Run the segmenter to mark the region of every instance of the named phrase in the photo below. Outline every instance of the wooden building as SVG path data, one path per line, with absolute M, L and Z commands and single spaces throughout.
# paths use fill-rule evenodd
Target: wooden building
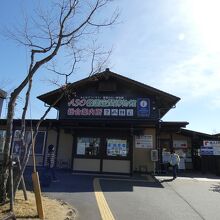
M 192 148 L 192 135 L 182 131 L 188 123 L 184 121 L 180 122 L 166 122 L 162 121 L 163 116 L 171 109 L 175 107 L 180 98 L 144 84 L 130 79 L 106 69 L 105 71 L 73 83 L 69 84 L 65 87 L 49 92 L 38 97 L 42 101 L 48 105 L 53 105 L 59 113 L 58 119 L 45 119 L 41 125 L 36 144 L 37 165 L 44 165 L 46 161 L 47 147 L 52 143 L 56 149 L 56 167 L 72 169 L 74 171 L 133 174 L 135 172 L 154 172 L 155 169 L 159 171 L 163 170 L 171 148 L 174 148 L 184 160 L 184 164 L 180 165 L 182 169 L 193 169 Z M 14 120 L 14 135 L 13 148 L 16 148 L 16 134 L 20 129 L 20 120 Z M 3 132 L 6 121 L 2 119 L 0 122 L 0 128 Z M 27 120 L 27 124 L 36 124 L 37 120 Z M 54 105 L 54 103 L 63 95 L 62 99 Z

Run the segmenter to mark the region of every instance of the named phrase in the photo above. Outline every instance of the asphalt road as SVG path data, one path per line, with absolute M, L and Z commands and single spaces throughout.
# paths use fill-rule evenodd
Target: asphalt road
M 192 176 L 188 177 L 179 177 L 172 182 L 170 177 L 158 176 L 157 180 L 153 180 L 149 177 L 142 177 L 134 178 L 115 176 L 107 176 L 73 174 L 66 172 L 58 173 L 59 182 L 52 183 L 49 188 L 43 188 L 44 193 L 51 197 L 64 200 L 75 207 L 78 211 L 79 219 L 84 220 L 97 220 L 102 219 L 94 192 L 93 183 L 94 178 L 98 178 L 101 188 L 101 190 L 113 215 L 116 220 L 141 220 L 145 219 L 160 220 L 169 220 L 176 219 L 180 220 L 185 219 L 189 220 L 200 219 L 214 220 L 220 219 L 220 179 L 205 178 L 199 179 Z

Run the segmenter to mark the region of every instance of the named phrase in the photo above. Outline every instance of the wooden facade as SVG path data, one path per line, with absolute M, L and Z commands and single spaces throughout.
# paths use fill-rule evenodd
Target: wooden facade
M 155 168 L 159 171 L 163 170 L 164 158 L 171 148 L 174 148 L 182 154 L 188 157 L 188 161 L 184 164 L 184 169 L 193 169 L 192 147 L 194 146 L 192 132 L 187 133 L 184 129 L 189 122 L 163 122 L 161 119 L 169 110 L 175 107 L 180 98 L 149 86 L 114 73 L 107 69 L 103 72 L 68 85 L 64 88 L 55 90 L 37 97 L 46 104 L 51 105 L 63 94 L 63 98 L 54 106 L 59 113 L 58 119 L 50 119 L 44 120 L 40 127 L 41 135 L 39 139 L 39 154 L 37 154 L 37 162 L 40 167 L 46 164 L 47 147 L 52 143 L 56 149 L 56 167 L 71 169 L 75 171 L 109 173 L 116 173 L 131 174 L 135 172 L 153 172 Z M 158 162 L 153 161 L 151 152 L 157 149 L 158 155 Z M 14 120 L 14 131 L 20 129 L 20 120 Z M 0 120 L 0 129 L 4 130 L 6 120 Z M 37 120 L 32 120 L 33 125 L 37 123 Z M 30 124 L 30 120 L 27 120 L 27 128 Z M 44 146 L 40 147 L 41 142 Z

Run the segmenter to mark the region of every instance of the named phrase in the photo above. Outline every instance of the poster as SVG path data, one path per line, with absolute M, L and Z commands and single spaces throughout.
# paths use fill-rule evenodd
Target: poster
M 135 147 L 138 148 L 153 148 L 153 136 L 151 135 L 142 135 L 140 136 L 135 136 Z
M 179 167 L 177 167 L 181 170 L 185 170 L 185 159 L 184 158 L 180 158 L 180 160 Z
M 187 148 L 187 140 L 173 140 L 173 147 L 176 148 Z
M 127 156 L 127 142 L 126 140 L 116 139 L 107 139 L 107 155 L 110 156 Z
M 220 155 L 220 147 L 213 147 L 213 155 Z
M 162 159 L 163 163 L 169 163 L 170 161 L 170 152 L 164 151 L 162 153 Z
M 205 156 L 206 155 L 212 155 L 216 156 L 220 155 L 220 147 L 215 147 L 217 146 L 213 147 L 209 146 L 210 147 L 205 146 L 207 147 L 202 146 L 201 149 L 201 153 L 200 151 L 201 155 Z
M 77 146 L 77 155 L 85 155 L 85 151 L 86 145 L 85 143 L 78 143 Z

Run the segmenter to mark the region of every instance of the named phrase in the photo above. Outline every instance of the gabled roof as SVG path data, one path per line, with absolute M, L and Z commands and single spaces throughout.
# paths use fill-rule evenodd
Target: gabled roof
M 189 123 L 185 121 L 160 121 L 159 124 L 159 128 L 160 132 L 165 132 L 163 131 L 167 132 L 169 131 L 172 132 L 180 132 L 183 127 L 185 128 Z
M 99 81 L 100 80 L 106 80 L 110 78 L 114 78 L 120 82 L 124 82 L 125 83 L 129 86 L 128 88 L 132 87 L 143 90 L 143 94 L 146 93 L 150 94 L 157 97 L 157 104 L 160 109 L 160 116 L 163 117 L 180 99 L 180 98 L 147 85 L 118 74 L 111 71 L 107 68 L 105 71 L 95 74 L 91 76 L 75 82 L 67 85 L 68 87 L 71 91 L 75 91 L 80 88 L 88 86 L 90 83 Z M 58 88 L 60 89 L 57 89 L 41 95 L 37 97 L 39 99 L 49 105 L 52 105 L 63 91 L 63 88 Z M 59 103 L 54 107 L 58 109 L 59 105 Z
M 160 124 L 161 128 L 177 127 L 186 127 L 189 123 L 190 122 L 182 121 L 161 121 Z
M 198 137 L 209 138 L 215 138 L 215 135 L 213 135 L 205 133 L 200 132 L 187 129 L 181 129 L 181 134 L 193 137 L 198 136 Z

